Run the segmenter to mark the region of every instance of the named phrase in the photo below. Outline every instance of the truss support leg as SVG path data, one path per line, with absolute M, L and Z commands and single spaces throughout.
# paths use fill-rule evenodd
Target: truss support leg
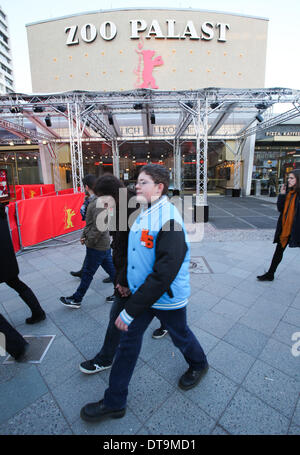
M 113 173 L 115 177 L 120 178 L 120 168 L 119 155 L 119 151 L 118 142 L 116 141 L 112 141 L 112 145 L 113 161 Z

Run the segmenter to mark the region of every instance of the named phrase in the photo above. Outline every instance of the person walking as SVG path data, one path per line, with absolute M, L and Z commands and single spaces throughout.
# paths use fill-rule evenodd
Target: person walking
M 97 422 L 106 417 L 118 418 L 123 417 L 126 411 L 128 388 L 142 345 L 143 335 L 155 315 L 162 322 L 168 331 L 175 346 L 179 348 L 190 368 L 179 379 L 179 387 L 186 391 L 196 386 L 208 369 L 208 363 L 203 350 L 195 336 L 187 325 L 186 316 L 186 307 L 190 293 L 189 270 L 190 250 L 183 221 L 175 206 L 168 201 L 167 194 L 169 183 L 169 172 L 164 166 L 152 164 L 142 167 L 136 184 L 137 200 L 144 206 L 131 228 L 129 233 L 127 277 L 131 294 L 128 298 L 123 309 L 115 321 L 115 325 L 122 333 L 110 374 L 109 383 L 103 398 L 99 402 L 89 403 L 81 409 L 80 416 L 84 421 Z
M 108 274 L 111 280 L 114 281 L 115 275 L 115 270 L 113 265 L 110 247 L 110 238 L 107 226 L 104 222 L 101 230 L 98 228 L 97 223 L 98 216 L 106 218 L 108 219 L 108 212 L 106 208 L 97 206 L 98 199 L 94 193 L 94 189 L 86 185 L 86 189 L 90 196 L 90 201 L 87 207 L 86 216 L 86 225 L 84 229 L 80 240 L 82 244 L 86 246 L 86 255 L 84 261 L 80 284 L 74 294 L 68 297 L 62 296 L 60 300 L 65 307 L 79 309 L 81 306 L 81 302 L 89 287 L 97 270 L 101 266 Z
M 8 226 L 7 217 L 4 204 L 0 203 L 0 255 L 1 259 L 0 264 L 0 283 L 5 283 L 17 292 L 21 298 L 31 310 L 31 317 L 27 318 L 25 322 L 28 324 L 35 324 L 45 319 L 46 315 L 37 298 L 29 286 L 19 279 L 19 269 Z
M 130 292 L 128 285 L 126 273 L 127 265 L 127 254 L 129 227 L 129 221 L 137 210 L 135 204 L 131 204 L 135 207 L 130 208 L 130 202 L 131 198 L 135 198 L 135 192 L 129 189 L 117 178 L 111 174 L 105 174 L 98 179 L 94 188 L 95 194 L 100 197 L 105 196 L 111 197 L 113 217 L 111 220 L 112 252 L 113 263 L 116 271 L 115 280 L 115 290 L 114 301 L 111 308 L 109 320 L 105 336 L 104 342 L 100 350 L 92 359 L 84 361 L 80 365 L 80 371 L 87 374 L 97 373 L 105 370 L 111 367 L 116 350 L 120 340 L 121 333 L 114 324 L 117 317 L 123 309 Z M 124 221 L 124 226 L 120 226 L 120 220 Z
M 82 218 L 82 221 L 85 221 L 86 217 L 86 213 L 89 202 L 93 199 L 93 195 L 91 196 L 89 192 L 90 189 L 93 189 L 93 187 L 97 179 L 97 177 L 96 176 L 92 174 L 88 174 L 83 178 L 82 182 L 84 186 L 85 190 L 85 199 L 80 209 L 80 213 Z M 83 263 L 82 266 L 80 270 L 78 271 L 71 271 L 70 274 L 75 277 L 81 278 L 82 274 L 83 267 Z M 103 279 L 103 283 L 111 283 L 111 279 L 108 275 L 108 277 Z M 105 300 L 110 301 L 111 297 L 109 297 Z
M 280 214 L 277 225 L 273 243 L 277 243 L 277 245 L 268 271 L 264 274 L 256 277 L 260 281 L 273 281 L 276 270 L 282 259 L 284 251 L 288 245 L 292 248 L 300 247 L 300 170 L 296 170 L 289 173 L 287 181 L 289 185 L 283 185 L 277 201 L 277 207 Z

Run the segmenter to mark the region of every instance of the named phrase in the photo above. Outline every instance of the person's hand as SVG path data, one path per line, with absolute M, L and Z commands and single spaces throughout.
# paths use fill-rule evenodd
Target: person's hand
M 123 297 L 127 297 L 129 296 L 131 292 L 129 288 L 125 286 L 123 286 L 119 284 L 118 285 L 117 283 L 116 288 L 120 294 L 122 298 Z
M 83 246 L 85 243 L 85 238 L 81 238 L 80 241 Z
M 123 321 L 119 315 L 115 322 L 115 325 L 119 330 L 127 332 L 128 330 L 128 325 L 126 325 Z
M 286 186 L 284 183 L 281 187 L 280 193 L 284 195 L 285 193 L 286 195 Z

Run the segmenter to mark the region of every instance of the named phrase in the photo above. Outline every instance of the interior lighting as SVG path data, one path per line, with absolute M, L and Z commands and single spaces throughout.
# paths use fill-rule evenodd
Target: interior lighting
M 14 146 L 14 142 L 12 140 L 9 144 L 10 146 Z
M 26 139 L 26 144 L 30 145 L 31 143 L 32 142 L 28 139 L 27 141 Z

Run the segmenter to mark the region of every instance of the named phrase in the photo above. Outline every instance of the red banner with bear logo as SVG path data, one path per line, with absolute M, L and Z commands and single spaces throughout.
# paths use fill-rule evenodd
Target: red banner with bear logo
M 18 201 L 17 206 L 19 222 L 20 225 L 21 245 L 23 247 L 31 246 L 52 238 L 72 232 L 81 229 L 85 226 L 85 222 L 81 218 L 80 209 L 84 199 L 84 193 L 78 193 L 76 194 L 65 195 L 54 197 L 46 197 L 34 198 Z

